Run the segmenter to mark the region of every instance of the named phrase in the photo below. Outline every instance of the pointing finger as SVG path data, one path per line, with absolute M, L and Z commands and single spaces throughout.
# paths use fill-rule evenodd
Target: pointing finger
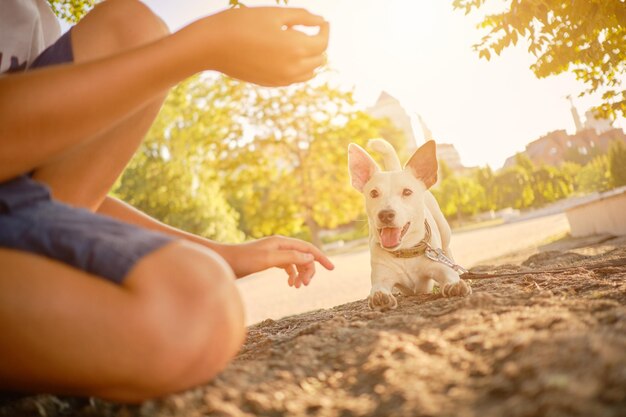
M 289 248 L 288 250 L 281 250 L 270 253 L 269 265 L 274 266 L 293 264 L 298 265 L 307 263 L 311 262 L 315 259 L 313 254 L 298 250 Z
M 321 252 L 318 248 L 311 244 L 297 239 L 285 238 L 280 243 L 280 249 L 289 249 L 307 253 L 311 254 L 317 262 L 318 262 L 327 269 L 330 270 L 334 269 L 334 266 L 328 257 Z

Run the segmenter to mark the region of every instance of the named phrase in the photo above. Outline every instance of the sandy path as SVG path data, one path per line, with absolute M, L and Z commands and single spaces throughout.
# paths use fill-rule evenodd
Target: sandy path
M 132 407 L 91 398 L 42 395 L 25 396 L 0 393 L 0 417 L 148 417 L 252 417 L 256 416 L 309 417 L 418 416 L 445 417 L 526 417 L 531 416 L 626 417 L 626 264 L 626 237 L 597 236 L 591 239 L 564 239 L 550 246 L 552 252 L 534 255 L 520 263 L 494 267 L 495 272 L 536 270 L 533 274 L 473 281 L 474 294 L 466 298 L 443 298 L 438 294 L 398 297 L 398 309 L 384 312 L 371 311 L 364 300 L 277 320 L 267 320 L 249 328 L 248 335 L 237 357 L 213 382 Z M 356 254 L 340 257 L 347 270 L 364 256 Z M 546 232 L 560 223 L 547 221 L 527 224 Z M 539 271 L 565 266 L 572 268 L 558 272 Z M 327 301 L 338 292 L 329 292 Z
M 316 276 L 308 287 L 296 290 L 287 286 L 285 277 L 280 270 L 265 271 L 238 281 L 238 286 L 245 304 L 248 324 L 253 324 L 268 318 L 276 319 L 286 316 L 322 308 L 326 308 L 365 298 L 370 290 L 369 274 L 370 273 L 368 250 L 331 257 L 337 268 L 331 272 L 318 269 Z M 471 266 L 486 260 L 531 247 L 540 243 L 551 237 L 565 233 L 570 229 L 564 214 L 558 214 L 515 223 L 461 233 L 453 237 L 452 249 L 457 262 L 465 266 Z

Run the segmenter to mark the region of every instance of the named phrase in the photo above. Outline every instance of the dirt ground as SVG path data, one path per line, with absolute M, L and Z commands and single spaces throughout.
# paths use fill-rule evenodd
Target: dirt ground
M 44 395 L 27 397 L 5 395 L 0 401 L 0 417 L 69 416 L 163 417 L 242 416 L 453 416 L 458 417 L 521 416 L 626 416 L 626 238 L 598 237 L 591 239 L 558 241 L 540 253 L 514 255 L 493 261 L 500 266 L 478 267 L 476 271 L 528 271 L 520 276 L 472 280 L 474 294 L 464 299 L 445 299 L 436 294 L 398 298 L 399 309 L 382 313 L 370 311 L 365 300 L 273 321 L 267 320 L 249 328 L 248 340 L 237 358 L 217 380 L 203 387 L 138 406 L 122 406 L 92 399 L 62 398 Z M 530 274 L 533 270 L 564 267 L 568 271 Z M 622 265 L 598 267 L 611 262 Z

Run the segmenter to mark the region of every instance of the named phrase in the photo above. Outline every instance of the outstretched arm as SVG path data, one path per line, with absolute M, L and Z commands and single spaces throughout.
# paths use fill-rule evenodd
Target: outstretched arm
M 120 122 L 184 78 L 203 70 L 216 70 L 239 79 L 269 86 L 284 85 L 312 78 L 315 69 L 323 63 L 323 55 L 328 39 L 328 28 L 324 20 L 301 9 L 277 8 L 241 8 L 228 10 L 199 20 L 173 34 L 145 46 L 95 61 L 44 68 L 24 73 L 0 76 L 0 182 L 29 171 L 73 146 Z M 321 26 L 320 34 L 309 36 L 291 28 L 295 25 Z
M 302 285 L 308 285 L 315 272 L 314 262 L 318 262 L 327 269 L 333 269 L 334 267 L 330 260 L 316 247 L 308 243 L 295 239 L 278 236 L 257 240 L 241 244 L 223 244 L 212 241 L 169 226 L 150 217 L 124 202 L 108 196 L 98 210 L 99 214 L 104 214 L 138 226 L 164 233 L 205 246 L 216 252 L 226 260 L 233 270 L 238 278 L 273 267 L 283 268 L 288 276 L 288 285 L 298 288 Z

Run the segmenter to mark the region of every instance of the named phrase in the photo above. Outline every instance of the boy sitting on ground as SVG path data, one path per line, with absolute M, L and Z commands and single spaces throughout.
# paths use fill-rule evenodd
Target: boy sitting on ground
M 171 35 L 161 20 L 139 0 L 110 0 L 100 3 L 79 23 L 58 39 L 58 24 L 45 0 L 3 0 L 0 16 L 0 72 L 9 72 L 0 77 L 0 314 L 0 326 L 4 336 L 0 345 L 0 389 L 95 396 L 133 402 L 181 390 L 210 380 L 234 357 L 245 334 L 242 303 L 232 280 L 274 266 L 286 270 L 290 286 L 308 285 L 315 271 L 314 260 L 331 270 L 332 263 L 314 246 L 296 239 L 272 237 L 238 245 L 225 245 L 180 231 L 159 222 L 106 194 L 133 155 L 156 116 L 168 89 L 186 77 L 203 70 L 215 70 L 239 79 L 267 86 L 279 86 L 309 80 L 323 62 L 328 40 L 328 25 L 323 19 L 299 8 L 234 8 L 199 20 Z M 291 28 L 295 25 L 320 26 L 319 34 L 311 37 Z

